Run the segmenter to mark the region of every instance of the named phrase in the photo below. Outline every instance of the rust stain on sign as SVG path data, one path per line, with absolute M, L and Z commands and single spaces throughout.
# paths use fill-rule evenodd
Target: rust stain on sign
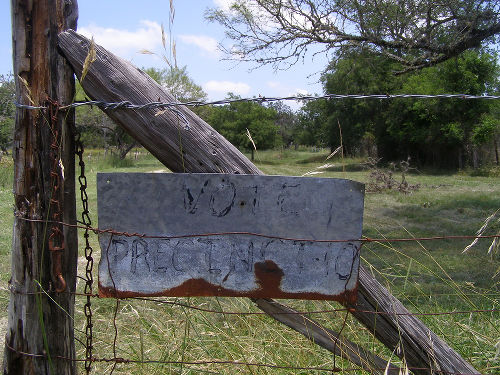
M 255 263 L 255 275 L 259 288 L 247 292 L 227 289 L 218 285 L 212 284 L 200 278 L 187 280 L 177 287 L 152 293 L 146 292 L 126 291 L 104 286 L 99 283 L 99 293 L 100 297 L 123 298 L 146 296 L 152 297 L 157 296 L 182 297 L 199 296 L 245 297 L 254 298 L 279 298 L 313 300 L 333 300 L 341 302 L 355 303 L 357 295 L 357 282 L 353 288 L 336 295 L 325 294 L 312 292 L 304 292 L 292 293 L 281 290 L 281 280 L 284 275 L 283 271 L 272 261 L 268 261 Z
M 101 229 L 113 229 L 118 232 L 143 233 L 153 237 L 126 236 L 106 233 L 100 235 L 102 254 L 99 270 L 99 289 L 101 296 L 122 298 L 136 296 L 239 296 L 261 298 L 327 299 L 353 302 L 356 295 L 360 242 L 351 240 L 361 237 L 363 202 L 363 185 L 347 180 L 302 178 L 274 176 L 183 174 L 98 174 L 98 195 L 99 225 Z

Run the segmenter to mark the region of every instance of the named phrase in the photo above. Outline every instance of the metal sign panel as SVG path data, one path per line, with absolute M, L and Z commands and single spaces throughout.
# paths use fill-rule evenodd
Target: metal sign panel
M 100 233 L 99 239 L 102 252 L 99 268 L 99 289 L 101 296 L 118 297 L 145 296 L 241 296 L 260 298 L 283 298 L 349 300 L 355 299 L 359 264 L 359 255 L 363 210 L 364 184 L 342 179 L 246 175 L 209 174 L 99 173 L 97 177 L 99 229 L 104 230 L 111 229 L 113 233 Z

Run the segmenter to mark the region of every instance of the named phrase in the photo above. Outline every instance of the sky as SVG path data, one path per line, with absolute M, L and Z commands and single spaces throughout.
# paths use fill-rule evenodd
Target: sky
M 229 91 L 244 97 L 263 96 L 268 97 L 301 94 L 321 94 L 320 74 L 327 64 L 327 56 L 323 55 L 309 56 L 289 69 L 276 71 L 271 66 L 256 68 L 255 64 L 223 60 L 223 55 L 218 48 L 218 43 L 224 40 L 224 29 L 220 25 L 206 21 L 204 15 L 208 8 L 219 7 L 226 7 L 231 0 L 174 0 L 175 15 L 171 34 L 176 44 L 177 65 L 181 67 L 186 66 L 189 76 L 208 93 L 208 100 L 224 99 Z M 78 31 L 88 37 L 93 36 L 96 43 L 140 67 L 166 68 L 168 64 L 161 58 L 162 54 L 170 55 L 167 44 L 167 53 L 163 48 L 161 34 L 162 23 L 169 41 L 169 0 L 78 0 L 79 14 Z M 12 60 L 10 6 L 10 1 L 0 0 L 0 57 L 0 74 L 12 73 Z M 148 50 L 156 54 L 140 54 L 141 50 Z M 298 104 L 287 102 L 293 107 L 297 108 Z

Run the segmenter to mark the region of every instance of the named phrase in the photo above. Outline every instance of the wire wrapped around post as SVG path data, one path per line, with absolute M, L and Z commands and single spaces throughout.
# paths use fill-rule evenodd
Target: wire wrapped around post
M 50 147 L 50 159 L 52 164 L 50 174 L 51 190 L 50 204 L 49 208 L 50 212 L 50 216 L 53 221 L 48 240 L 48 247 L 51 255 L 52 269 L 52 281 L 56 292 L 59 293 L 66 291 L 66 282 L 62 274 L 62 256 L 65 249 L 65 244 L 64 235 L 61 224 L 56 223 L 61 220 L 62 213 L 60 201 L 60 197 L 62 186 L 62 181 L 64 177 L 60 153 L 60 145 L 61 139 L 58 127 L 59 104 L 55 100 L 47 99 L 47 105 L 49 116 L 50 129 L 52 137 L 52 141 Z

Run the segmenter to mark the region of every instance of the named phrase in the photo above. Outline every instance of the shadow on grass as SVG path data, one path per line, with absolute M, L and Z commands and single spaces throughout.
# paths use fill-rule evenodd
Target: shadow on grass
M 320 163 L 324 163 L 329 154 L 316 154 L 318 155 L 313 155 L 311 156 L 297 161 L 297 164 L 301 164 Z
M 327 168 L 324 170 L 331 172 L 358 172 L 367 170 L 367 169 L 363 164 L 359 163 L 350 163 L 344 164 L 340 163 Z

